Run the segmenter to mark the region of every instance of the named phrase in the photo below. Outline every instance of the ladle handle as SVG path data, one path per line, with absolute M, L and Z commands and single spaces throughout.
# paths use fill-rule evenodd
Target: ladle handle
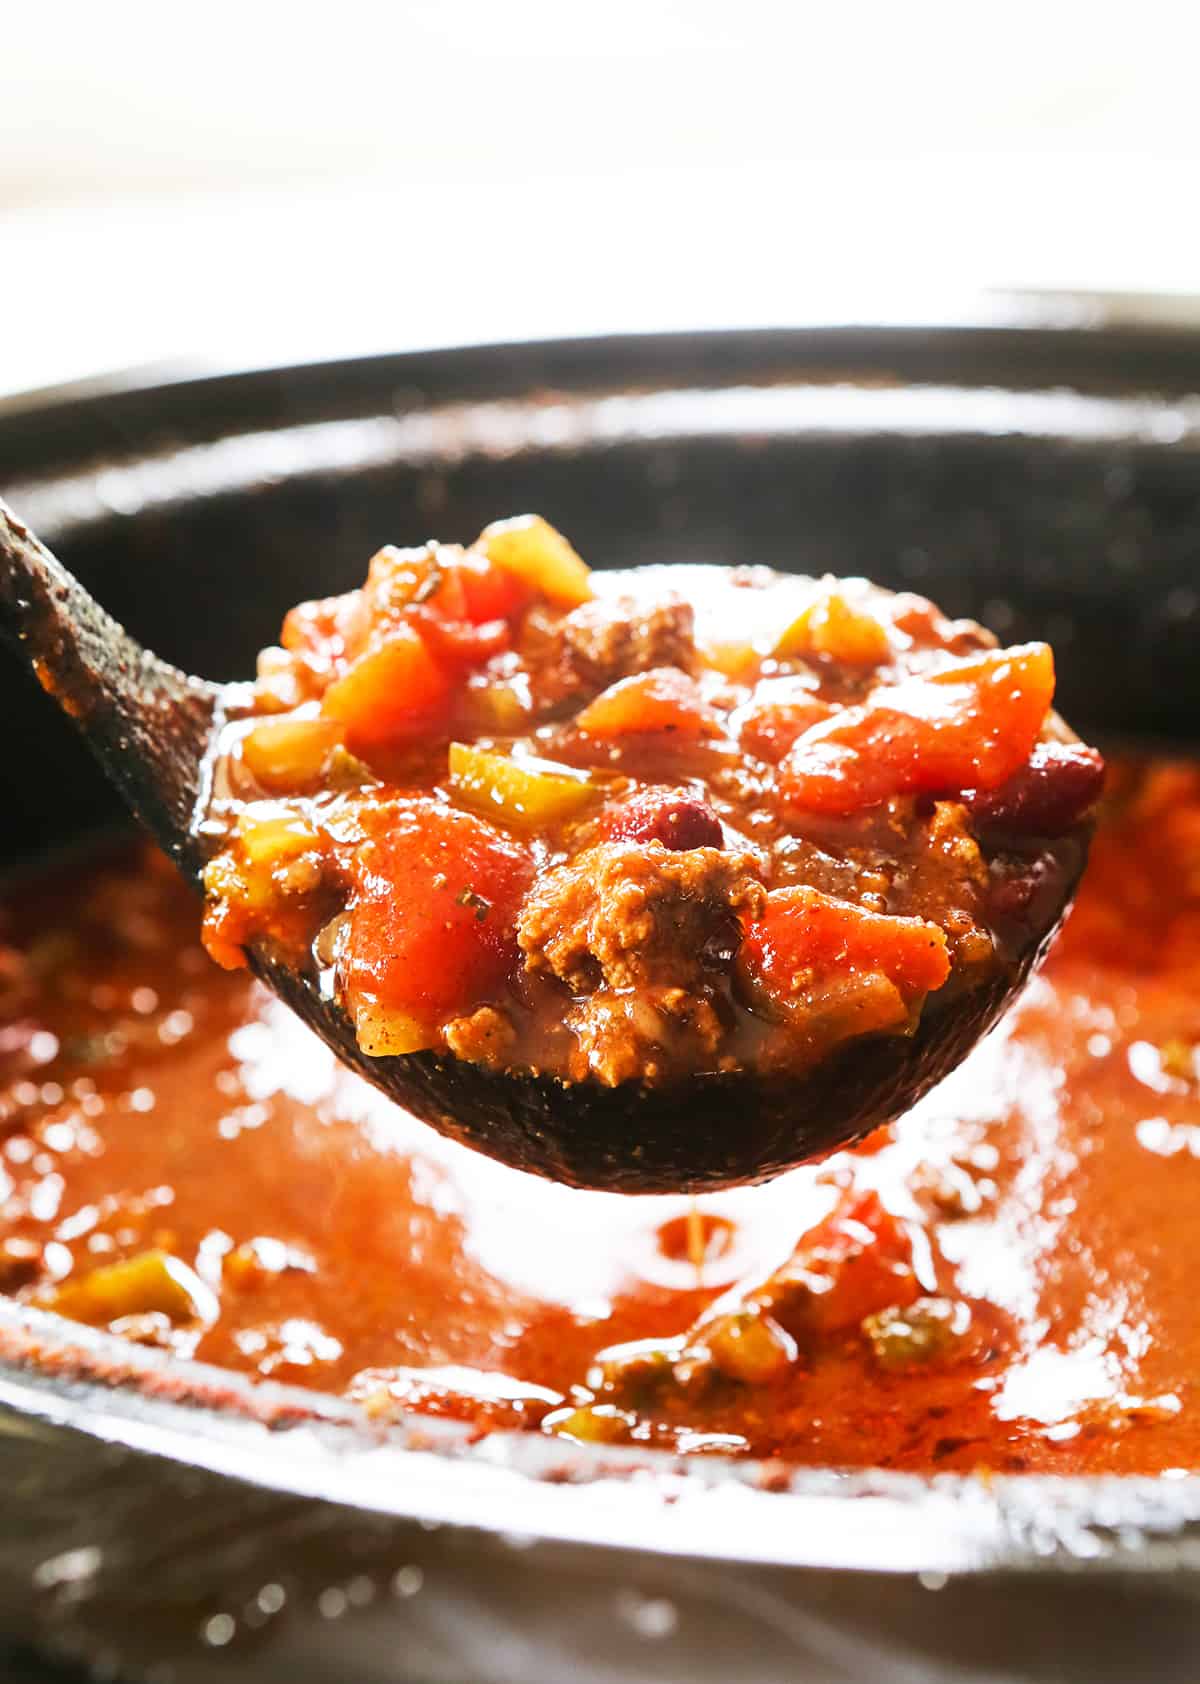
M 82 733 L 105 772 L 137 816 L 192 877 L 203 863 L 190 827 L 200 788 L 202 761 L 212 730 L 220 688 L 186 675 L 142 647 L 103 608 L 24 523 L 0 499 L 0 634 Z

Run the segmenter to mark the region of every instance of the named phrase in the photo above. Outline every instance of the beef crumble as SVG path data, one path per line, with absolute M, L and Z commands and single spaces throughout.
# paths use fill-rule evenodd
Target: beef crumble
M 566 697 L 582 698 L 594 695 L 621 679 L 664 666 L 689 671 L 695 659 L 693 607 L 679 598 L 669 595 L 647 605 L 630 596 L 591 600 L 557 619 L 533 612 L 524 637 L 524 654 L 532 672 L 536 695 L 550 706 Z
M 740 920 L 761 917 L 766 893 L 756 877 L 754 856 L 705 847 L 672 852 L 660 843 L 603 843 L 558 866 L 532 888 L 518 923 L 518 938 L 528 971 L 553 973 L 577 994 L 592 993 L 600 986 L 616 990 L 673 982 L 686 987 L 700 987 L 706 965 L 727 960 L 740 941 Z

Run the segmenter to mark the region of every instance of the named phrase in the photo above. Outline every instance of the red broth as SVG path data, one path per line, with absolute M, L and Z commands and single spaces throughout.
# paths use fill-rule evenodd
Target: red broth
M 377 1417 L 405 1403 L 479 1425 L 844 1466 L 1153 1473 L 1200 1465 L 1200 1320 L 1195 1313 L 1200 1165 L 1200 769 L 1158 761 L 1118 765 L 1077 907 L 1044 970 L 1003 1026 L 914 1113 L 861 1148 L 761 1187 L 689 1201 L 575 1192 L 503 1168 L 441 1140 L 334 1064 L 331 1055 L 246 975 L 218 973 L 199 948 L 199 908 L 160 858 L 132 842 L 11 889 L 0 919 L 0 1291 L 229 1368 L 356 1397 Z

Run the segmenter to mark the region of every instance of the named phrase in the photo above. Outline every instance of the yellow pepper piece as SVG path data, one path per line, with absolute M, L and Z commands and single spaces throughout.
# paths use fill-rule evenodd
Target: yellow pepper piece
M 763 1311 L 742 1311 L 718 1317 L 700 1329 L 704 1345 L 710 1354 L 713 1365 L 728 1377 L 751 1385 L 769 1383 L 788 1370 L 796 1359 L 797 1348 L 790 1335 Z
M 785 631 L 774 650 L 776 656 L 786 658 L 811 654 L 821 654 L 851 666 L 873 667 L 885 662 L 892 651 L 885 626 L 873 615 L 853 606 L 841 593 L 829 591 L 810 604 Z
M 238 817 L 237 829 L 245 858 L 251 866 L 269 869 L 296 859 L 316 845 L 318 840 L 316 833 L 302 816 L 268 804 L 247 807 Z
M 628 1442 L 630 1430 L 636 1423 L 636 1417 L 607 1403 L 576 1408 L 566 1408 L 554 1411 L 543 1418 L 542 1426 L 544 1431 L 585 1444 L 617 1444 Z
M 212 1291 L 188 1265 L 160 1250 L 150 1250 L 117 1263 L 96 1269 L 78 1281 L 67 1281 L 46 1300 L 44 1306 L 72 1319 L 101 1327 L 126 1316 L 158 1312 L 167 1315 L 173 1323 L 216 1320 L 218 1304 Z
M 400 1056 L 425 1049 L 433 1045 L 436 1038 L 430 1029 L 408 1014 L 394 1009 L 386 1009 L 373 1002 L 359 1000 L 354 1009 L 355 1033 L 360 1049 L 372 1057 Z
M 242 759 L 258 783 L 273 793 L 282 793 L 319 782 L 326 771 L 333 751 L 342 743 L 343 729 L 337 721 L 321 718 L 306 719 L 280 718 L 258 725 L 241 740 Z
M 454 742 L 449 749 L 450 787 L 459 798 L 477 810 L 516 829 L 535 830 L 573 816 L 591 803 L 600 792 L 584 773 L 550 762 L 535 760 L 514 761 L 505 755 Z
M 574 607 L 592 598 L 589 569 L 565 537 L 538 515 L 523 515 L 492 523 L 481 534 L 475 545 L 495 564 L 518 577 L 544 598 L 567 607 Z

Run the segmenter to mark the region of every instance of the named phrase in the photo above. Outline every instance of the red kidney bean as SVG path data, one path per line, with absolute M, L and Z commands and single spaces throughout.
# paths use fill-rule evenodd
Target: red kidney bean
M 1097 750 L 1080 744 L 1048 742 L 1036 745 L 1027 765 L 996 790 L 966 792 L 964 799 L 980 826 L 1015 834 L 1052 836 L 1061 834 L 1072 827 L 1096 801 L 1102 789 L 1105 772 L 1104 760 Z
M 1045 856 L 1039 855 L 1033 859 L 1013 862 L 1007 870 L 993 875 L 990 887 L 989 905 L 992 915 L 1018 919 L 1024 918 L 1035 899 L 1042 891 L 1052 871 Z
M 636 795 L 613 815 L 607 831 L 611 839 L 647 842 L 656 839 L 672 850 L 681 851 L 704 847 L 719 848 L 723 847 L 723 835 L 719 818 L 705 803 L 679 791 L 649 790 Z

